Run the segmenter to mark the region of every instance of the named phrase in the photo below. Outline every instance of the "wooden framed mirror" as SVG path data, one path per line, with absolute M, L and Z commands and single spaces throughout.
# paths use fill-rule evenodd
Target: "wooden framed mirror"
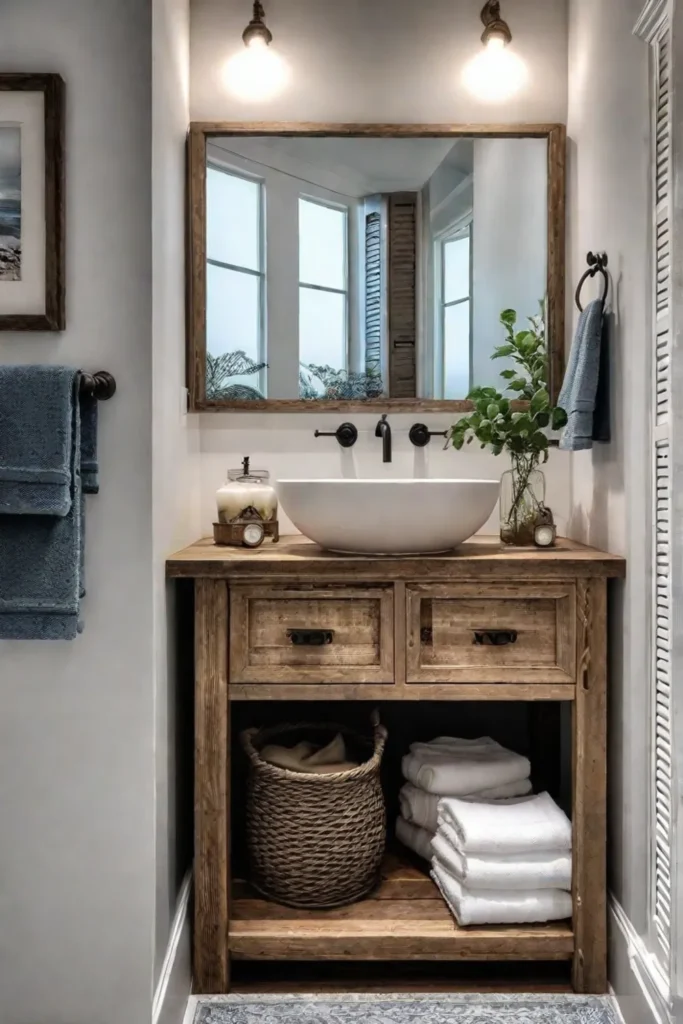
M 505 342 L 499 313 L 513 307 L 521 330 L 542 303 L 548 351 L 548 385 L 553 401 L 560 391 L 564 362 L 566 129 L 563 125 L 406 125 L 247 123 L 192 123 L 189 134 L 188 185 L 189 234 L 187 376 L 191 410 L 361 411 L 365 409 L 467 412 L 470 386 L 499 383 L 504 361 L 489 359 L 494 348 Z

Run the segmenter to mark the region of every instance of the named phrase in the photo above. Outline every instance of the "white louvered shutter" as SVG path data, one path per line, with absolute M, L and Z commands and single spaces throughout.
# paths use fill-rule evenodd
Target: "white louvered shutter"
M 660 964 L 668 974 L 671 964 L 672 911 L 672 856 L 674 841 L 672 828 L 673 778 L 672 619 L 672 411 L 671 239 L 672 229 L 671 188 L 672 181 L 671 52 L 670 23 L 667 18 L 653 43 L 654 85 L 654 121 L 652 134 L 654 219 L 653 258 L 653 310 L 654 316 L 652 428 L 653 521 L 652 568 L 653 587 L 652 602 L 653 655 L 652 674 L 653 687 L 652 744 L 654 758 L 651 797 L 652 816 L 651 881 L 652 919 Z
M 381 374 L 382 364 L 382 293 L 381 214 L 377 211 L 366 214 L 365 223 L 365 368 L 367 374 Z

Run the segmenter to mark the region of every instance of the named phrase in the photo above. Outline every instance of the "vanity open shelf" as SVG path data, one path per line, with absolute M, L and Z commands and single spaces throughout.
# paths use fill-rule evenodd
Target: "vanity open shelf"
M 474 538 L 449 555 L 384 557 L 334 555 L 301 538 L 286 538 L 253 551 L 218 548 L 204 540 L 169 558 L 168 576 L 194 580 L 195 712 L 195 863 L 194 985 L 202 993 L 229 991 L 231 961 L 571 961 L 573 988 L 580 993 L 606 991 L 605 793 L 606 789 L 606 641 L 607 579 L 624 576 L 624 560 L 562 539 L 554 549 L 502 549 L 497 538 Z M 260 898 L 242 879 L 238 857 L 231 877 L 230 842 L 240 830 L 240 793 L 232 799 L 234 735 L 245 715 L 286 716 L 291 701 L 319 705 L 338 700 L 369 713 L 368 702 L 390 702 L 403 729 L 414 724 L 426 702 L 468 702 L 481 710 L 525 708 L 533 720 L 535 750 L 559 754 L 558 727 L 562 705 L 571 719 L 571 814 L 573 834 L 573 920 L 547 925 L 457 927 L 424 868 L 391 846 L 381 884 L 370 899 L 333 911 L 296 911 Z
M 297 910 L 264 900 L 242 880 L 234 880 L 232 892 L 233 903 L 228 942 L 230 956 L 235 959 L 260 960 L 410 961 L 507 960 L 571 960 L 574 950 L 574 939 L 571 922 L 559 922 L 547 925 L 517 925 L 458 928 L 426 869 L 415 866 L 409 856 L 394 849 L 386 855 L 380 884 L 370 898 L 337 910 L 311 911 Z

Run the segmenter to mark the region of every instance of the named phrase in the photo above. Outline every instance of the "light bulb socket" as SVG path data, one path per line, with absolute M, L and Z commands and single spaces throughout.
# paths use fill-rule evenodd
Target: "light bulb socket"
M 245 46 L 249 46 L 255 39 L 260 39 L 267 45 L 271 43 L 273 37 L 264 20 L 265 16 L 265 12 L 262 4 L 259 0 L 255 0 L 253 7 L 253 17 L 243 32 L 242 37 Z
M 503 39 L 505 45 L 509 44 L 512 39 L 512 33 L 506 21 L 502 19 L 500 9 L 500 4 L 499 0 L 487 0 L 481 12 L 481 19 L 485 27 L 481 38 L 484 45 L 488 43 L 491 38 L 497 36 Z

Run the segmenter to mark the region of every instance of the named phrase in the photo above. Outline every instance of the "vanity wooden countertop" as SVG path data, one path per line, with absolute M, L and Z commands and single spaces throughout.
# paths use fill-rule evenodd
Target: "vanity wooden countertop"
M 278 576 L 288 577 L 306 575 L 337 577 L 349 575 L 358 580 L 376 579 L 379 574 L 386 578 L 400 579 L 517 578 L 550 579 L 573 577 L 624 578 L 626 562 L 621 556 L 612 555 L 565 538 L 559 538 L 555 547 L 548 549 L 503 547 L 496 536 L 476 536 L 448 554 L 409 556 L 342 555 L 328 552 L 301 535 L 284 537 L 276 544 L 267 539 L 258 549 L 216 546 L 211 538 L 203 539 L 167 558 L 166 569 L 168 578 L 248 578 Z

